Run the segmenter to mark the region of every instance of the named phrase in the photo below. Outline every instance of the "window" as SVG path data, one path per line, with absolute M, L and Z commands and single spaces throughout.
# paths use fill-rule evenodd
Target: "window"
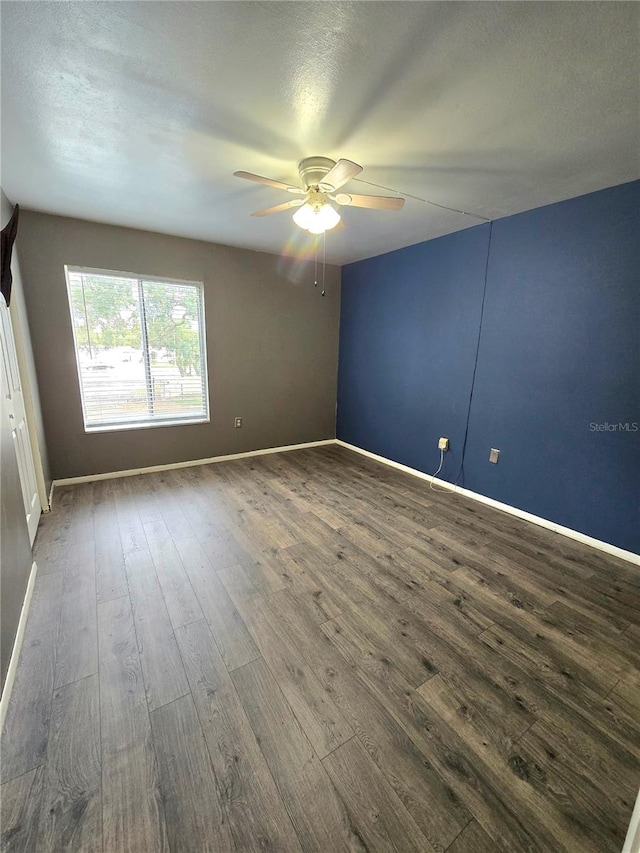
M 208 415 L 203 289 L 201 283 L 181 282 L 96 270 L 65 267 L 85 427 L 88 431 L 207 421 Z

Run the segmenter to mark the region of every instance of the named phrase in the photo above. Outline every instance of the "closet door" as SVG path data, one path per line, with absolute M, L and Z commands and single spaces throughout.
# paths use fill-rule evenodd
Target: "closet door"
M 41 512 L 41 505 L 40 501 L 22 390 L 15 345 L 9 312 L 4 297 L 0 295 L 0 336 L 2 392 L 6 400 L 22 490 L 26 520 L 31 544 L 35 538 Z

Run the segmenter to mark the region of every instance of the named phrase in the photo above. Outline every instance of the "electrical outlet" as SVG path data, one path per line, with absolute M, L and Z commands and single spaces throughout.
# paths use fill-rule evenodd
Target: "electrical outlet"
M 234 424 L 235 428 L 242 428 L 243 422 L 243 421 L 242 417 L 235 417 L 235 419 Z
M 448 451 L 449 449 L 449 439 L 445 437 L 440 437 L 438 443 L 438 449 L 439 449 L 443 451 Z
M 497 464 L 499 460 L 499 456 L 500 452 L 498 449 L 492 448 L 490 450 L 489 461 L 492 463 Z

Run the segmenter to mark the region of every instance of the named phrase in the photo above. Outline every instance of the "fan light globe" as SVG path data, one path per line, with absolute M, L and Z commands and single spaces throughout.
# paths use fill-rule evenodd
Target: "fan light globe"
M 324 203 L 317 211 L 314 207 L 307 203 L 298 209 L 293 216 L 293 220 L 297 225 L 313 234 L 321 234 L 337 225 L 341 218 L 337 211 L 330 204 Z
M 294 213 L 293 218 L 294 222 L 301 228 L 307 230 L 312 223 L 314 218 L 314 210 L 312 206 L 307 203 L 302 206 Z
M 326 203 L 321 208 L 317 215 L 324 227 L 324 230 L 329 230 L 333 228 L 337 225 L 341 218 L 337 211 L 330 204 Z

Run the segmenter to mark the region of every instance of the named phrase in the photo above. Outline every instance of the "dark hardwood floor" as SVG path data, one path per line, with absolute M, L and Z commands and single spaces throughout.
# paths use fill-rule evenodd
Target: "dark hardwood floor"
M 43 518 L 34 550 L 39 570 L 2 743 L 2 851 L 185 851 L 320 851 L 409 851 L 461 853 L 620 853 L 640 780 L 640 629 L 640 568 L 459 496 L 430 491 L 426 483 L 333 446 L 57 489 L 53 513 Z

